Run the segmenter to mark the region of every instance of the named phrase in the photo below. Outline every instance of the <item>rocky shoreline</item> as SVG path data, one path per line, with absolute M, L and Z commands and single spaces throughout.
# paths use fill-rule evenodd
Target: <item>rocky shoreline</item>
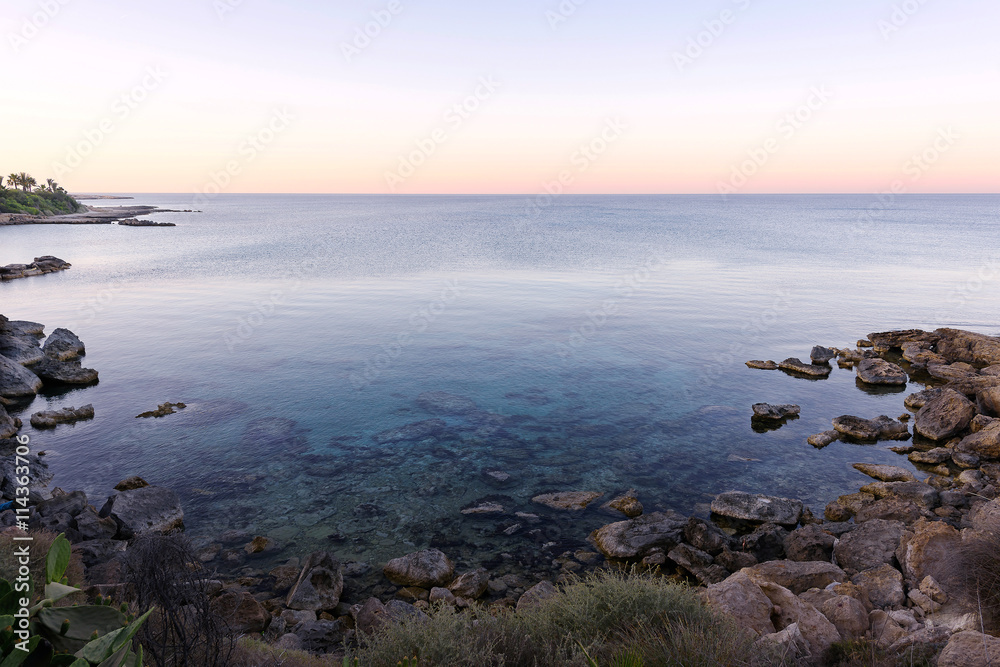
M 556 585 L 601 567 L 631 567 L 662 572 L 700 586 L 705 600 L 760 636 L 759 641 L 781 645 L 802 663 L 817 662 L 836 641 L 868 638 L 892 653 L 918 646 L 941 652 L 938 666 L 985 664 L 980 653 L 994 639 L 982 634 L 982 618 L 958 563 L 966 544 L 1000 537 L 1000 339 L 953 329 L 875 333 L 851 348 L 814 347 L 809 360 L 749 361 L 748 366 L 808 379 L 829 375 L 831 362 L 856 371 L 859 388 L 902 387 L 914 380 L 925 388 L 906 397 L 907 415 L 891 416 L 830 415 L 832 428 L 808 439 L 818 449 L 838 440 L 864 446 L 887 440 L 926 476 L 922 479 L 900 466 L 857 463 L 854 467 L 874 481 L 827 504 L 823 517 L 814 516 L 801 501 L 734 490 L 714 497 L 710 521 L 668 510 L 646 513 L 634 491 L 614 498 L 600 506 L 623 517 L 590 533 L 591 548 L 562 553 L 551 561 L 557 573 L 503 572 L 477 568 L 459 572 L 443 547 L 407 553 L 381 564 L 382 583 L 370 589 L 371 564 L 343 561 L 335 551 L 316 552 L 264 570 L 253 565 L 276 546 L 269 538 L 230 531 L 198 551 L 201 562 L 241 562 L 238 576 L 219 577 L 211 606 L 227 616 L 233 632 L 258 634 L 281 647 L 335 654 L 356 633 L 367 633 L 392 619 L 424 614 L 435 601 L 463 608 L 478 604 L 498 609 L 518 609 L 554 594 Z M 173 532 L 183 527 L 183 513 L 176 493 L 135 478 L 121 481 L 99 510 L 81 491 L 66 493 L 55 488 L 47 499 L 39 491 L 47 481 L 43 459 L 37 456 L 32 526 L 66 533 L 83 559 L 92 583 L 113 587 L 115 564 L 136 535 Z M 14 365 L 45 383 L 47 365 L 78 363 L 84 345 L 69 332 L 57 330 L 40 346 L 41 325 L 0 321 L 0 400 L 9 406 L 34 395 L 38 385 Z M 600 491 L 570 490 L 534 496 L 533 502 L 571 518 L 602 498 Z M 775 429 L 800 414 L 798 405 L 752 404 L 754 425 Z M 62 420 L 93 417 L 86 406 L 63 413 L 37 413 L 31 418 L 50 428 Z M 464 508 L 463 516 L 503 512 L 499 499 Z M 0 406 L 0 437 L 11 438 L 21 426 Z M 518 522 L 538 525 L 540 516 L 520 512 Z M 10 473 L 4 468 L 0 492 L 8 498 Z M 12 525 L 12 512 L 0 513 L 0 525 Z M 4 452 L 14 441 L 0 440 Z
M 47 216 L 24 214 L 0 214 L 0 226 L 8 226 L 38 224 L 111 224 L 120 221 L 134 219 L 156 213 L 193 213 L 199 211 L 164 209 L 154 206 L 132 206 L 100 207 L 84 206 L 85 210 L 81 212 L 61 215 Z M 162 226 L 176 226 L 164 222 Z
M 32 264 L 12 264 L 4 266 L 0 266 L 0 281 L 8 281 L 16 279 L 46 274 L 69 269 L 72 265 L 65 261 L 53 256 L 43 256 L 34 258 Z

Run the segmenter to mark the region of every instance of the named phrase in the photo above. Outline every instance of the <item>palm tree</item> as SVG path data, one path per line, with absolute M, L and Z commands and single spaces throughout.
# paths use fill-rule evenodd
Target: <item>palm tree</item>
M 8 175 L 8 184 L 15 189 L 19 184 L 19 178 L 16 173 L 12 173 Z
M 60 189 L 58 184 L 53 179 L 49 178 L 46 181 L 46 187 L 49 192 L 56 193 Z
M 31 192 L 32 189 L 37 183 L 36 179 L 25 172 L 18 173 L 19 182 L 22 188 L 26 192 Z

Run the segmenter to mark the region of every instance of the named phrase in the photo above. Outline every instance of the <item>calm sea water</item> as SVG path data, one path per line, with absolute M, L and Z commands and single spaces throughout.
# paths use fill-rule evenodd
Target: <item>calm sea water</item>
M 281 547 L 267 562 L 321 548 L 374 564 L 418 547 L 439 546 L 466 565 L 495 563 L 502 553 L 527 564 L 583 542 L 591 529 L 612 519 L 593 506 L 581 514 L 560 514 L 532 504 L 531 497 L 545 491 L 594 490 L 611 495 L 634 487 L 645 506 L 705 514 L 712 495 L 732 488 L 801 498 L 817 513 L 837 495 L 855 491 L 866 479 L 850 467 L 856 461 L 910 464 L 882 444 L 866 447 L 837 443 L 818 451 L 804 441 L 840 414 L 901 415 L 905 392 L 870 394 L 858 388 L 852 371 L 836 369 L 828 380 L 810 381 L 744 367 L 746 359 L 807 358 L 813 344 L 845 346 L 876 330 L 954 326 L 1000 335 L 999 196 L 906 196 L 885 207 L 876 196 L 566 197 L 545 204 L 521 197 L 222 196 L 196 206 L 186 195 L 137 195 L 134 203 L 204 211 L 154 215 L 178 227 L 155 229 L 108 226 L 32 226 L 0 228 L 0 264 L 52 253 L 73 263 L 71 271 L 0 285 L 0 313 L 75 331 L 87 344 L 86 364 L 102 373 L 97 386 L 39 398 L 21 416 L 40 409 L 94 404 L 97 419 L 42 434 L 26 430 L 47 451 L 56 486 L 85 489 L 99 503 L 118 480 L 132 473 L 179 491 L 191 534 L 208 541 L 228 529 L 273 537 Z M 799 403 L 802 418 L 760 434 L 750 427 L 752 402 Z M 444 414 L 417 398 L 432 390 L 464 397 L 477 405 L 470 413 Z M 378 433 L 428 419 L 441 419 L 424 437 L 386 442 Z M 508 509 L 503 516 L 468 517 L 460 509 L 489 496 Z M 164 401 L 186 401 L 188 409 L 160 420 L 134 418 Z M 517 511 L 537 512 L 543 521 L 518 527 Z M 485 472 L 491 469 L 511 475 L 499 488 Z

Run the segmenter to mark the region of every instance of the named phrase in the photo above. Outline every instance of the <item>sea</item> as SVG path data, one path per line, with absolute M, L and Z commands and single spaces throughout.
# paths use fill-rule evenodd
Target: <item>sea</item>
M 16 414 L 93 404 L 95 419 L 46 431 L 22 429 L 49 464 L 53 487 L 85 490 L 98 509 L 120 479 L 133 475 L 178 492 L 189 537 L 224 570 L 261 571 L 288 558 L 323 549 L 376 574 L 386 560 L 423 548 L 439 547 L 461 566 L 542 568 L 567 550 L 587 549 L 590 531 L 623 517 L 599 506 L 632 489 L 648 512 L 669 510 L 706 517 L 715 494 L 735 490 L 800 499 L 818 516 L 828 502 L 867 483 L 853 462 L 891 463 L 917 471 L 886 442 L 866 446 L 837 442 L 819 450 L 805 442 L 841 415 L 904 415 L 903 398 L 923 385 L 873 392 L 835 364 L 829 379 L 814 380 L 746 367 L 746 360 L 808 359 L 813 345 L 851 347 L 874 331 L 950 326 L 1000 336 L 1000 195 L 605 196 L 399 196 L 134 194 L 131 201 L 90 201 L 92 205 L 140 204 L 199 211 L 146 216 L 177 227 L 136 228 L 113 225 L 0 227 L 0 265 L 52 254 L 73 263 L 69 271 L 0 284 L 0 314 L 73 330 L 86 344 L 85 366 L 99 370 L 99 385 L 42 395 Z M 591 490 L 605 495 L 582 511 L 554 510 L 531 500 L 542 493 Z M 799 404 L 800 415 L 773 429 L 751 422 L 752 404 Z M 188 406 L 163 418 L 136 418 L 166 401 Z M 271 538 L 267 552 L 248 557 L 241 546 L 256 536 Z M 503 511 L 462 514 L 487 502 Z

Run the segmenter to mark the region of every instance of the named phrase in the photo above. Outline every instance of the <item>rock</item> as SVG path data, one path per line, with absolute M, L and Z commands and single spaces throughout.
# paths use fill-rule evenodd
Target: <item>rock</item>
M 151 486 L 145 480 L 138 476 L 131 476 L 114 485 L 114 489 L 118 491 L 128 491 Z
M 991 387 L 979 393 L 977 398 L 978 410 L 984 415 L 992 417 L 1000 417 L 1000 387 Z
M 808 444 L 820 449 L 827 446 L 840 439 L 840 433 L 836 430 L 831 430 L 809 436 L 807 439 Z
M 851 581 L 865 592 L 872 605 L 882 608 L 889 608 L 901 606 L 905 599 L 903 584 L 903 576 L 901 572 L 888 563 L 884 563 L 876 567 L 859 572 L 852 577 Z
M 56 328 L 48 337 L 42 347 L 42 350 L 46 356 L 59 361 L 70 361 L 86 354 L 85 347 L 82 341 L 72 332 L 64 328 Z
M 456 596 L 472 600 L 478 599 L 486 592 L 489 581 L 489 572 L 484 568 L 480 568 L 473 571 L 465 573 L 459 576 L 448 586 L 448 590 Z
M 797 416 L 800 412 L 800 407 L 796 405 L 783 404 L 781 405 L 773 405 L 765 403 L 757 403 L 752 406 L 753 412 L 753 419 L 757 420 L 774 421 L 779 421 L 793 416 Z
M 855 522 L 858 524 L 877 519 L 900 521 L 906 524 L 912 523 L 926 514 L 926 510 L 922 510 L 913 502 L 904 498 L 886 497 L 864 505 L 858 509 L 854 516 Z
M 842 569 L 828 562 L 816 561 L 801 562 L 782 560 L 776 560 L 757 564 L 743 571 L 753 580 L 758 583 L 765 581 L 775 583 L 797 594 L 802 593 L 812 588 L 818 588 L 822 589 L 833 583 L 847 581 L 847 575 Z
M 285 604 L 289 609 L 317 611 L 336 608 L 343 590 L 343 569 L 341 564 L 330 552 L 314 552 L 304 562 L 300 575 L 288 594 Z
M 832 349 L 820 346 L 814 346 L 811 351 L 810 358 L 813 364 L 820 364 L 827 363 L 837 356 L 837 352 Z
M 987 367 L 980 370 L 980 375 L 988 377 L 1000 377 L 1000 364 L 996 364 Z
M 0 439 L 11 438 L 16 435 L 19 429 L 20 420 L 15 421 L 14 418 L 10 417 L 3 405 L 0 403 Z
M 914 451 L 908 454 L 908 458 L 911 462 L 928 465 L 935 465 L 949 461 L 952 457 L 952 450 L 944 447 L 939 447 L 928 451 Z
M 379 444 L 384 444 L 392 442 L 419 440 L 428 437 L 437 435 L 446 428 L 446 424 L 443 420 L 437 419 L 432 419 L 413 423 L 400 427 L 382 431 L 372 436 L 375 441 Z
M 903 536 L 896 552 L 896 556 L 907 579 L 915 584 L 930 576 L 946 589 L 953 584 L 958 574 L 950 562 L 962 546 L 961 534 L 953 527 L 941 521 L 929 521 L 922 519 L 912 526 L 912 531 L 907 531 Z
M 84 540 L 112 539 L 117 533 L 118 529 L 117 523 L 110 517 L 101 518 L 95 509 L 88 505 L 71 520 L 70 525 Z
M 739 621 L 740 626 L 753 631 L 760 635 L 770 635 L 777 631 L 772 621 L 773 604 L 756 583 L 745 572 L 741 571 L 732 575 L 720 583 L 709 585 L 705 593 L 705 601 L 717 611 L 728 614 Z
M 911 343 L 923 343 L 929 345 L 934 345 L 940 338 L 939 333 L 931 333 L 916 329 L 874 333 L 868 335 L 868 338 L 876 349 L 887 351 L 894 349 L 900 349 L 904 344 Z
M 752 360 L 745 363 L 750 368 L 755 369 L 770 370 L 774 370 L 778 369 L 778 364 L 773 361 Z
M 553 584 L 547 581 L 542 581 L 529 589 L 519 597 L 516 607 L 517 612 L 528 608 L 535 607 L 545 600 L 549 599 L 557 595 L 558 591 Z
M 32 414 L 30 421 L 32 426 L 38 429 L 54 428 L 59 424 L 70 424 L 82 420 L 94 419 L 94 410 L 93 405 L 89 404 L 83 406 L 78 409 L 70 407 L 55 411 L 42 411 Z
M 794 374 L 799 374 L 811 377 L 828 377 L 832 371 L 831 367 L 827 365 L 806 364 L 796 358 L 788 358 L 778 364 L 778 368 Z
M 857 364 L 856 371 L 858 379 L 867 384 L 876 385 L 907 385 L 908 377 L 904 370 L 897 365 L 882 359 L 874 359 L 864 359 Z
M 934 331 L 939 338 L 937 343 L 938 351 L 952 362 L 959 361 L 987 366 L 1000 363 L 1000 338 L 993 337 L 961 330 L 944 328 Z
M 993 637 L 976 631 L 963 631 L 952 636 L 938 658 L 937 667 L 988 667 L 995 664 L 1000 653 L 1000 638 Z
M 453 415 L 464 415 L 475 412 L 478 408 L 475 402 L 470 399 L 440 391 L 433 391 L 420 394 L 417 398 L 417 404 L 423 409 L 434 414 Z
M 624 559 L 647 556 L 655 547 L 667 552 L 682 541 L 684 529 L 687 523 L 687 518 L 671 510 L 643 515 L 637 518 L 605 525 L 591 533 L 590 540 L 605 557 Z
M 383 568 L 383 573 L 392 583 L 402 586 L 418 586 L 423 588 L 446 587 L 454 580 L 454 566 L 451 560 L 443 553 L 435 548 L 423 551 L 412 553 L 402 557 L 390 560 Z
M 0 398 L 11 399 L 20 399 L 33 397 L 43 386 L 42 380 L 30 370 L 19 364 L 0 355 Z
M 83 368 L 79 361 L 62 362 L 50 358 L 46 359 L 32 367 L 31 369 L 45 385 L 88 385 L 98 382 L 99 376 L 97 370 Z
M 379 599 L 372 597 L 364 603 L 360 605 L 356 605 L 351 608 L 351 614 L 355 621 L 355 626 L 358 633 L 366 635 L 369 635 L 377 631 L 387 620 L 388 615 L 385 607 Z
M 666 553 L 667 557 L 683 570 L 703 584 L 711 584 L 718 583 L 726 579 L 730 573 L 723 567 L 714 563 L 714 559 L 710 554 L 685 544 L 680 544 Z
M 749 521 L 774 523 L 782 525 L 793 526 L 797 525 L 802 515 L 803 503 L 798 500 L 734 491 L 718 494 L 711 504 L 711 511 L 716 514 L 727 517 Z
M 461 514 L 466 515 L 491 515 L 504 514 L 506 511 L 503 506 L 496 502 L 487 500 L 475 501 L 469 505 L 460 510 Z
M 68 514 L 71 516 L 75 516 L 81 513 L 88 505 L 88 500 L 86 494 L 82 491 L 74 491 L 70 493 L 63 493 L 37 503 L 35 507 L 35 512 L 42 517 L 58 514 Z
M 157 409 L 141 413 L 135 417 L 138 418 L 159 418 L 176 413 L 175 408 L 184 409 L 187 407 L 185 403 L 173 403 L 167 402 L 162 404 L 158 405 Z
M 727 547 L 714 556 L 715 563 L 723 567 L 731 572 L 738 572 L 745 568 L 751 567 L 759 562 L 753 554 L 739 551 L 732 551 Z
M 789 532 L 783 527 L 773 523 L 765 523 L 756 527 L 752 533 L 739 537 L 738 541 L 740 550 L 751 553 L 758 562 L 765 562 L 784 558 L 784 544 Z
M 926 402 L 916 415 L 914 428 L 916 433 L 935 441 L 946 440 L 953 437 L 966 429 L 976 413 L 975 405 L 961 394 L 951 389 L 945 389 Z
M 265 628 L 270 616 L 258 601 L 248 592 L 227 592 L 213 599 L 210 604 L 211 611 L 221 617 L 227 624 L 229 632 L 238 634 L 262 632 Z
M 809 561 L 823 561 L 830 562 L 836 538 L 823 530 L 821 525 L 814 524 L 799 528 L 791 532 L 786 538 L 784 544 L 786 556 L 789 560 L 802 562 Z
M 908 481 L 915 481 L 914 476 L 907 470 L 897 466 L 865 463 L 855 463 L 852 467 L 866 475 L 875 479 L 887 482 Z
M 953 390 L 964 395 L 971 400 L 975 400 L 978 394 L 991 388 L 1000 386 L 1000 377 L 988 376 L 975 376 L 950 381 L 944 388 Z
M 597 492 L 558 492 L 538 495 L 532 498 L 532 502 L 544 505 L 553 509 L 571 511 L 580 511 L 586 508 L 590 503 L 604 495 L 603 493 Z
M 148 486 L 142 488 L 116 493 L 109 497 L 101 511 L 100 516 L 111 516 L 119 526 L 117 538 L 122 539 L 130 539 L 135 536 L 150 533 L 167 534 L 183 528 L 183 514 L 178 496 L 172 490 L 162 487 Z
M 979 432 L 969 435 L 962 439 L 955 448 L 957 452 L 975 455 L 986 460 L 1000 459 L 1000 422 L 995 422 Z
M 783 629 L 796 622 L 802 635 L 810 645 L 812 656 L 823 656 L 833 643 L 841 641 L 840 634 L 835 625 L 813 606 L 797 597 L 789 590 L 775 583 L 765 582 L 760 585 L 760 589 L 773 605 L 774 616 L 776 617 L 775 626 Z
M 910 435 L 908 428 L 904 423 L 893 419 L 885 415 L 881 415 L 872 420 L 875 425 L 879 430 L 879 440 L 905 440 L 909 439 Z
M 940 499 L 938 491 L 926 483 L 915 481 L 907 482 L 873 482 L 861 487 L 861 492 L 872 494 L 876 498 L 893 497 L 911 501 L 923 508 L 932 509 L 939 505 Z
M 127 545 L 125 541 L 114 539 L 94 539 L 75 543 L 72 546 L 73 552 L 80 555 L 85 567 L 90 568 L 107 563 L 126 550 Z
M 718 527 L 711 523 L 696 517 L 690 517 L 684 529 L 684 540 L 695 548 L 715 556 L 730 546 L 730 538 L 723 533 Z
M 635 518 L 639 516 L 643 513 L 643 507 L 637 498 L 636 493 L 634 489 L 630 489 L 629 491 L 613 499 L 602 506 L 620 512 L 629 518 Z
M 754 643 L 754 647 L 767 648 L 780 655 L 786 660 L 794 661 L 794 664 L 811 664 L 813 660 L 810 645 L 802 635 L 797 623 L 793 623 L 780 631 L 759 637 Z
M 928 374 L 935 378 L 948 380 L 961 379 L 978 375 L 978 372 L 970 365 L 962 362 L 958 362 L 953 364 L 927 364 L 927 370 Z
M 264 536 L 255 536 L 253 540 L 244 547 L 244 551 L 249 555 L 254 555 L 266 552 L 267 551 L 272 551 L 277 548 L 276 542 L 271 538 Z
M 282 650 L 298 651 L 303 648 L 302 640 L 295 633 L 287 633 L 280 636 L 274 644 L 275 648 Z
M 176 223 L 170 223 L 158 222 L 147 220 L 143 220 L 132 218 L 127 219 L 118 220 L 117 224 L 122 226 L 139 227 L 175 227 Z
M 904 400 L 905 407 L 913 411 L 917 411 L 926 405 L 926 403 L 943 392 L 944 388 L 938 387 L 936 388 L 926 389 L 907 396 Z
M 907 637 L 909 633 L 887 612 L 881 609 L 876 609 L 869 613 L 870 631 L 875 640 L 877 645 L 882 648 L 887 648 L 895 643 Z
M 891 563 L 903 534 L 904 526 L 902 522 L 873 519 L 862 524 L 840 538 L 834 549 L 835 561 L 849 574 L 871 569 L 887 563 Z
M 323 619 L 324 620 L 305 621 L 295 629 L 295 635 L 300 639 L 302 650 L 324 654 L 334 652 L 342 646 L 345 634 L 344 629 L 340 621 Z
M 922 610 L 925 614 L 929 615 L 935 613 L 940 609 L 942 605 L 934 601 L 928 596 L 918 589 L 911 589 L 908 593 L 908 599 L 912 602 L 914 606 Z
M 447 588 L 435 587 L 430 590 L 428 601 L 432 603 L 438 602 L 442 602 L 449 605 L 454 605 L 456 601 L 456 596 Z
M 836 628 L 843 640 L 854 639 L 860 639 L 864 636 L 870 625 L 867 611 L 862 603 L 855 599 L 844 595 L 837 595 L 823 603 L 818 609 Z
M 850 415 L 845 415 L 834 418 L 832 422 L 835 430 L 844 436 L 863 442 L 875 442 L 881 439 L 894 439 L 900 435 L 900 427 L 908 434 L 906 426 L 884 415 L 874 420 L 866 419 Z
M 944 643 L 952 636 L 952 631 L 947 627 L 925 627 L 897 641 L 888 647 L 888 652 L 892 654 L 898 654 L 913 646 L 918 646 L 939 645 Z
M 31 336 L 22 337 L 4 334 L 0 334 L 0 354 L 10 360 L 23 366 L 30 366 L 43 360 L 45 356 L 36 339 Z

